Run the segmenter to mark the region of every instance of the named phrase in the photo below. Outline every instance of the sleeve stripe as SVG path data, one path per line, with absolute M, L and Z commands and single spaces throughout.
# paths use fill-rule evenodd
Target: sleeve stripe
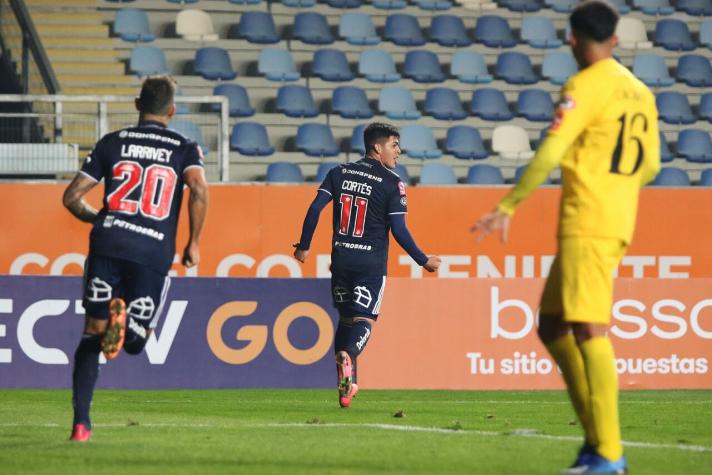
M 79 174 L 80 173 L 85 176 L 96 182 L 99 182 L 99 180 L 93 176 L 86 172 L 82 170 L 79 170 Z
M 391 215 L 406 214 L 407 214 L 407 211 L 403 212 L 393 212 L 387 214 Z
M 327 190 L 323 188 L 319 188 L 318 191 L 322 191 L 330 195 L 331 197 L 332 195 L 332 193 Z

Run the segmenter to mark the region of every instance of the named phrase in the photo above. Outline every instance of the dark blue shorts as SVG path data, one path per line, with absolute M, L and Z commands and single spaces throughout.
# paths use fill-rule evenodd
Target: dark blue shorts
M 366 275 L 349 272 L 336 271 L 332 268 L 331 286 L 333 303 L 342 317 L 364 316 L 376 319 L 380 311 L 387 277 L 383 275 Z
M 85 264 L 83 304 L 87 316 L 101 320 L 108 319 L 109 313 L 109 304 L 112 298 L 121 297 L 126 303 L 128 316 L 145 328 L 155 328 L 170 286 L 170 278 L 166 275 L 158 272 L 146 266 L 134 262 L 116 258 L 94 255 L 90 255 Z

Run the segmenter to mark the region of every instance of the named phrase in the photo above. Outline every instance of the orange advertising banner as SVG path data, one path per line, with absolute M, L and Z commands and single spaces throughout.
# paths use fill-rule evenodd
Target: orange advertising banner
M 537 306 L 544 279 L 412 279 L 397 278 L 388 280 L 382 311 L 366 350 L 358 361 L 359 380 L 363 387 L 386 389 L 555 389 L 564 387 L 558 369 L 537 337 Z M 615 349 L 621 389 L 711 388 L 710 363 L 712 359 L 712 279 L 690 279 L 686 281 L 623 278 L 617 280 L 609 334 Z
M 555 239 L 559 192 L 559 187 L 545 187 L 535 192 L 518 210 L 506 246 L 494 236 L 477 245 L 467 230 L 481 214 L 490 210 L 507 191 L 507 187 L 491 188 L 456 186 L 452 187 L 412 187 L 408 189 L 408 225 L 417 243 L 426 253 L 442 255 L 443 264 L 435 276 L 426 275 L 392 240 L 389 262 L 389 275 L 394 277 L 487 278 L 538 278 L 546 275 L 556 247 Z M 210 185 L 210 206 L 201 249 L 202 260 L 197 269 L 191 269 L 188 275 L 231 277 L 329 277 L 331 210 L 328 206 L 322 214 L 308 262 L 302 265 L 292 258 L 292 244 L 299 239 L 303 217 L 316 192 L 316 185 L 281 186 L 269 185 Z M 699 188 L 683 189 L 643 189 L 636 236 L 619 269 L 620 277 L 652 277 L 668 279 L 685 279 L 693 277 L 712 277 L 712 189 Z M 80 275 L 88 246 L 89 226 L 74 219 L 62 206 L 61 197 L 66 184 L 0 183 L 0 199 L 6 205 L 0 230 L 0 273 L 16 275 Z M 178 251 L 186 243 L 187 217 L 184 211 L 180 225 Z M 90 202 L 99 207 L 101 198 L 101 184 L 89 196 Z M 172 273 L 186 276 L 186 270 L 176 263 Z

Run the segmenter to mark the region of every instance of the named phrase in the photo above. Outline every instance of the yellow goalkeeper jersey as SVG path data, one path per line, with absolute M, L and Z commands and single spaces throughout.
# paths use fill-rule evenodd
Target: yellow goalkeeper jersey
M 544 181 L 553 168 L 560 164 L 562 175 L 562 195 L 560 209 L 559 236 L 584 236 L 618 238 L 630 243 L 635 224 L 640 188 L 655 177 L 660 167 L 658 116 L 654 94 L 626 68 L 613 58 L 598 61 L 570 78 L 563 87 L 555 118 L 543 142 L 520 181 L 498 206 L 500 210 L 512 215 L 515 206 Z

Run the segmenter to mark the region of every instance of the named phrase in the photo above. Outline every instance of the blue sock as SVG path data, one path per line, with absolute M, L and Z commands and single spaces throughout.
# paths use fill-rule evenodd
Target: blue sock
M 83 334 L 75 353 L 74 361 L 73 380 L 73 397 L 74 419 L 73 424 L 82 423 L 91 429 L 91 424 L 89 413 L 95 384 L 97 380 L 99 368 L 100 336 L 98 335 Z
M 359 320 L 351 324 L 347 324 L 340 321 L 337 327 L 335 338 L 335 352 L 346 351 L 351 358 L 353 367 L 353 379 L 356 383 L 356 370 L 357 358 L 363 351 L 370 337 L 372 325 L 369 321 Z

